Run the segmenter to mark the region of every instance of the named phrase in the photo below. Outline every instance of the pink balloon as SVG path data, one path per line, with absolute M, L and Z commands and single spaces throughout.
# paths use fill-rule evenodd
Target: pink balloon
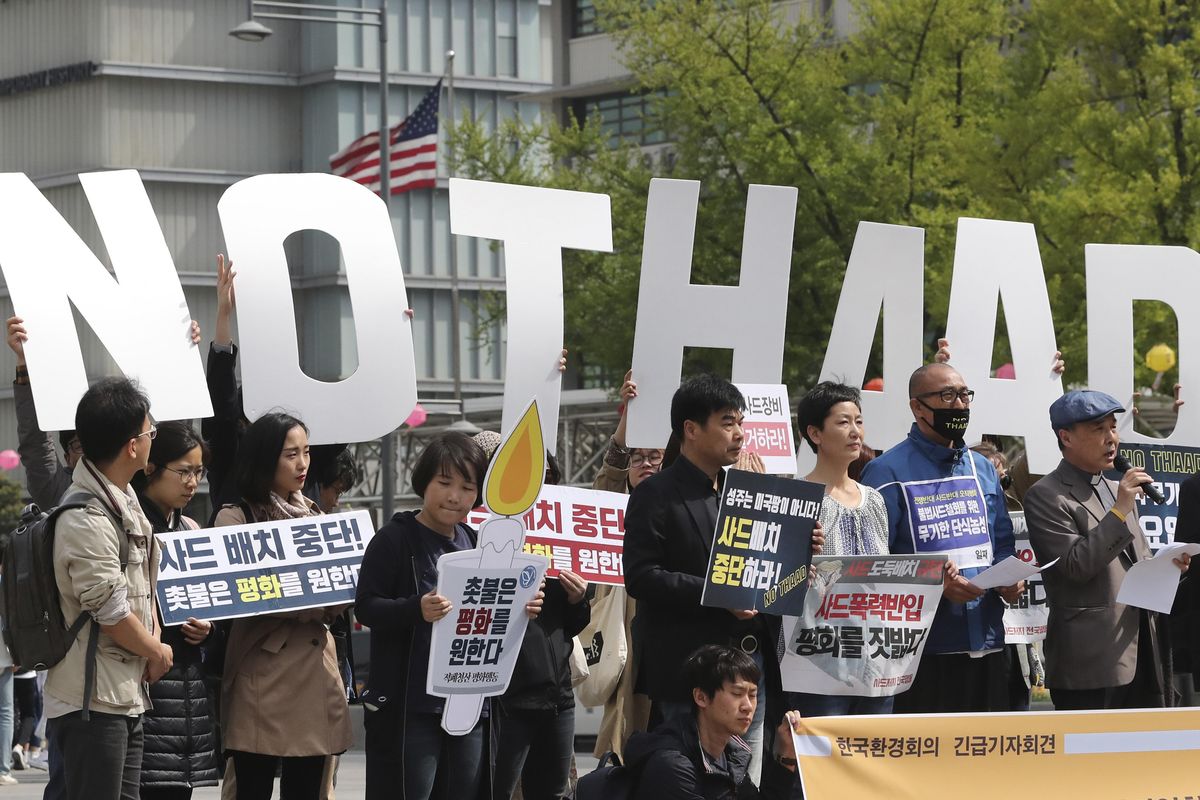
M 10 449 L 0 451 L 0 469 L 5 470 L 11 470 L 20 465 L 20 459 L 18 453 Z
M 1015 379 L 1015 366 L 1011 363 L 1006 363 L 997 368 L 995 372 L 995 377 L 1002 379 Z
M 421 426 L 427 421 L 428 415 L 425 409 L 418 403 L 414 408 L 412 412 L 406 420 L 405 424 L 413 428 Z

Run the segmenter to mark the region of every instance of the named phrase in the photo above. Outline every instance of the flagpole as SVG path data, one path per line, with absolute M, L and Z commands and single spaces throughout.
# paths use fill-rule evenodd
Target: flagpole
M 387 214 L 390 229 L 393 236 L 390 200 L 390 146 L 388 65 L 387 54 L 388 37 L 387 32 L 387 0 L 379 0 L 379 108 L 379 162 L 380 187 Z M 387 523 L 393 515 L 395 486 L 395 431 L 389 431 L 380 441 L 381 479 L 381 499 L 382 523 Z
M 449 251 L 449 267 L 451 287 L 451 322 L 452 332 L 451 355 L 454 391 L 455 398 L 458 402 L 460 419 L 465 419 L 465 411 L 463 405 L 461 357 L 460 306 L 459 281 L 457 261 L 457 245 L 452 233 Z M 456 110 L 454 100 L 454 68 L 455 50 L 448 50 L 446 54 L 447 102 L 449 113 L 448 130 L 452 131 L 455 125 Z M 448 177 L 453 178 L 455 162 L 453 136 L 447 141 L 448 167 Z

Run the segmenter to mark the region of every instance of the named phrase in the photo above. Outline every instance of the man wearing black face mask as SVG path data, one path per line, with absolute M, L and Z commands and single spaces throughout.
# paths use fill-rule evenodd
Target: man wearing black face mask
M 996 471 L 987 457 L 967 449 L 963 441 L 974 393 L 949 364 L 935 363 L 916 369 L 909 381 L 910 406 L 915 422 L 906 440 L 869 463 L 862 473 L 862 482 L 879 490 L 885 499 L 889 520 L 889 547 L 892 554 L 915 553 L 946 558 L 943 596 L 913 685 L 895 698 L 895 713 L 987 712 L 1008 710 L 1008 662 L 1004 652 L 1003 601 L 1015 602 L 1023 589 L 1023 583 L 984 592 L 969 581 L 972 576 L 1015 553 L 1012 525 Z

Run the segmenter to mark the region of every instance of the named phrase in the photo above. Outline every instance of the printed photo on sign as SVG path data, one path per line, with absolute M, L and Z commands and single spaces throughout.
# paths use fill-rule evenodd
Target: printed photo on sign
M 547 560 L 547 578 L 556 578 L 560 570 L 568 570 L 578 574 L 590 583 L 624 585 L 623 560 L 624 519 L 628 495 L 568 486 L 544 485 L 531 509 L 520 517 L 525 527 L 524 552 L 540 556 Z M 491 516 L 490 510 L 484 505 L 473 510 L 467 519 L 468 524 L 478 526 Z
M 774 475 L 794 475 L 796 471 L 796 452 L 790 404 L 786 384 L 746 384 L 738 383 L 737 387 L 742 393 L 746 403 L 743 425 L 744 442 L 743 446 L 746 451 L 757 454 L 763 461 L 766 473 Z
M 784 654 L 779 664 L 784 690 L 822 695 L 889 696 L 905 691 L 912 683 L 941 598 L 943 560 L 919 556 L 818 556 L 813 559 L 811 582 L 802 615 L 783 617 Z
M 157 596 L 164 625 L 179 625 L 191 617 L 203 620 L 231 619 L 259 614 L 353 603 L 362 556 L 374 532 L 369 511 L 362 510 L 329 515 L 156 534 L 161 552 L 157 586 Z
M 754 609 L 776 614 L 800 613 L 808 586 L 807 576 L 812 549 L 812 534 L 819 512 L 824 489 L 821 484 L 730 469 L 726 474 L 701 601 L 703 605 L 732 609 Z

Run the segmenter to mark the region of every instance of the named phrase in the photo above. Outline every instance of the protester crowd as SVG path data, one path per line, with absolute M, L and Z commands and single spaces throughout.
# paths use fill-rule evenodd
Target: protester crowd
M 528 626 L 507 692 L 486 702 L 474 731 L 456 737 L 440 727 L 445 701 L 426 692 L 433 624 L 455 609 L 437 590 L 439 557 L 478 546 L 478 535 L 465 519 L 478 506 L 499 435 L 445 433 L 428 444 L 411 473 L 420 508 L 395 514 L 374 536 L 362 559 L 352 614 L 371 631 L 370 672 L 358 697 L 348 655 L 349 605 L 253 616 L 217 624 L 192 618 L 180 626 L 163 626 L 153 592 L 160 555 L 157 534 L 202 526 L 183 514 L 207 477 L 216 526 L 290 520 L 332 512 L 359 472 L 345 447 L 310 448 L 304 420 L 282 412 L 245 420 L 235 375 L 237 350 L 231 335 L 235 272 L 219 258 L 217 330 L 209 351 L 208 382 L 215 414 L 197 432 L 188 422 L 153 423 L 145 394 L 123 377 L 98 380 L 78 403 L 75 430 L 51 435 L 39 431 L 22 347 L 31 333 L 16 316 L 7 322 L 8 343 L 19 359 L 13 388 L 29 497 L 45 510 L 82 495 L 87 501 L 59 515 L 54 532 L 54 571 L 65 621 L 88 620 L 62 660 L 41 674 L 16 663 L 0 644 L 0 741 L 0 785 L 13 783 L 12 769 L 49 768 L 46 798 L 190 798 L 193 788 L 221 784 L 225 798 L 269 798 L 277 776 L 286 799 L 333 797 L 338 757 L 352 743 L 349 700 L 363 704 L 368 798 L 566 798 L 573 790 L 573 640 L 601 615 L 614 626 L 603 633 L 628 643 L 624 667 L 606 686 L 597 755 L 609 750 L 626 759 L 637 798 L 800 796 L 790 731 L 804 715 L 1016 711 L 1027 708 L 1036 649 L 1006 643 L 1001 614 L 1023 593 L 1022 583 L 982 591 L 971 578 L 1015 552 L 1010 509 L 1024 506 L 1032 545 L 1042 563 L 1059 560 L 1045 576 L 1049 607 L 1044 679 L 1057 709 L 1162 707 L 1173 703 L 1169 628 L 1157 614 L 1115 602 L 1125 571 L 1151 554 L 1137 520 L 1137 500 L 1150 476 L 1133 467 L 1116 482 L 1105 477 L 1116 456 L 1121 402 L 1098 391 L 1070 391 L 1046 411 L 1063 461 L 1020 497 L 1010 494 L 1004 453 L 985 443 L 969 449 L 963 439 L 975 394 L 949 362 L 948 345 L 908 380 L 912 427 L 905 441 L 878 455 L 867 446 L 860 394 L 855 387 L 824 381 L 805 394 L 798 405 L 799 434 L 817 458 L 806 479 L 826 487 L 811 551 L 836 556 L 931 553 L 910 509 L 910 486 L 945 480 L 964 480 L 986 501 L 974 512 L 983 545 L 944 553 L 942 597 L 913 683 L 893 698 L 783 692 L 778 658 L 785 643 L 780 618 L 753 610 L 706 607 L 700 601 L 727 467 L 763 472 L 763 462 L 744 448 L 744 397 L 731 382 L 709 375 L 684 380 L 671 401 L 671 442 L 666 449 L 628 448 L 622 415 L 595 480 L 595 488 L 629 494 L 624 541 L 625 586 L 593 587 L 568 569 L 549 581 L 525 609 Z M 625 406 L 638 401 L 636 377 L 628 373 L 619 393 Z M 1187 487 L 1180 527 L 1197 514 Z M 584 780 L 578 796 L 606 796 Z M 550 455 L 547 483 L 558 482 L 558 467 Z

